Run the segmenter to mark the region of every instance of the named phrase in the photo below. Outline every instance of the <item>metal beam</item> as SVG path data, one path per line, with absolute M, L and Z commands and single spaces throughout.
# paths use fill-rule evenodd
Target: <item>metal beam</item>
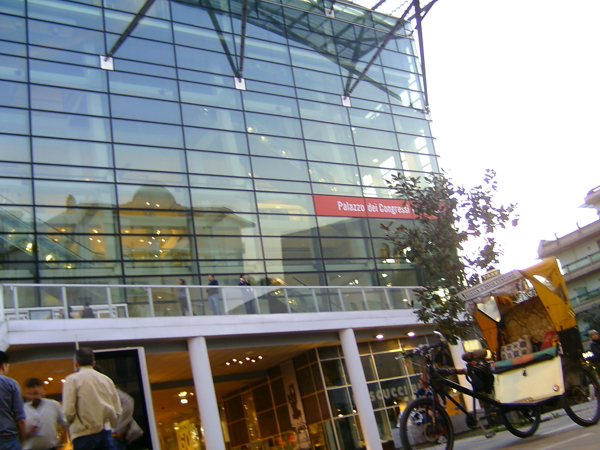
M 155 0 L 146 0 L 145 4 L 142 7 L 115 43 L 112 48 L 105 56 L 105 60 L 113 56 L 114 54 L 136 27 L 141 19 L 142 19 L 153 4 Z
M 243 78 L 244 63 L 245 41 L 246 30 L 247 26 L 248 12 L 248 0 L 244 0 L 242 12 L 241 35 L 240 51 L 239 60 L 238 78 Z
M 419 0 L 414 0 L 407 8 L 383 41 L 374 55 L 358 78 L 354 84 L 350 89 L 345 89 L 344 96 L 347 97 L 349 96 L 363 78 L 379 56 L 385 47 L 395 34 L 403 25 L 405 22 L 405 18 L 413 5 L 414 2 L 418 3 Z
M 384 4 L 387 0 L 381 0 L 370 9 L 373 11 L 374 11 Z
M 425 104 L 424 107 L 425 113 L 428 114 L 429 112 L 429 105 L 427 83 L 425 61 L 424 43 L 423 36 L 423 32 L 422 23 L 423 19 L 432 6 L 437 0 L 433 0 L 432 2 L 427 5 L 424 14 L 421 14 L 422 12 L 420 5 L 420 0 L 414 0 L 415 8 L 416 28 L 418 31 L 418 37 L 420 53 L 421 69 L 422 74 L 423 78 L 423 91 Z

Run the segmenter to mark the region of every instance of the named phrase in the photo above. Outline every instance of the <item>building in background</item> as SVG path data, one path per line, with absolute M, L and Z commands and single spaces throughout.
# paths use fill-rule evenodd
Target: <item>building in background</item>
M 551 241 L 541 241 L 538 250 L 538 255 L 542 258 L 549 256 L 554 256 L 560 259 L 568 287 L 573 309 L 577 316 L 578 325 L 585 345 L 589 348 L 589 338 L 586 331 L 593 328 L 600 329 L 600 219 L 582 227 L 577 226 L 577 230 Z M 584 207 L 595 208 L 600 216 L 600 187 L 596 187 L 588 192 L 584 200 Z
M 413 212 L 387 185 L 397 172 L 419 177 L 440 171 L 428 120 L 423 76 L 410 23 L 377 12 L 345 1 L 319 0 L 0 0 L 0 280 L 2 284 L 0 341 L 11 354 L 11 374 L 21 382 L 32 374 L 47 380 L 47 391 L 58 398 L 76 345 L 90 345 L 97 349 L 145 348 L 151 391 L 160 444 L 163 450 L 221 449 L 204 443 L 222 432 L 225 448 L 330 449 L 389 448 L 398 415 L 414 394 L 420 368 L 404 363 L 399 351 L 434 340 L 431 327 L 416 324 L 410 289 L 420 284 L 420 274 L 385 237 L 380 223 L 412 224 Z M 211 316 L 204 290 L 208 274 L 215 274 L 222 286 L 237 285 L 241 272 L 248 275 L 259 314 L 247 317 L 242 290 L 232 286 L 221 299 L 226 316 Z M 371 407 L 361 411 L 349 378 L 358 372 L 365 375 Z M 86 302 L 95 310 L 96 320 L 61 320 L 78 318 Z M 124 366 L 114 365 L 115 377 L 134 379 Z M 182 277 L 188 297 L 171 287 Z M 405 17 L 420 15 L 409 1 Z M 186 300 L 196 317 L 183 318 Z M 56 286 L 5 286 L 11 283 L 51 284 Z M 198 413 L 215 396 L 215 409 Z M 350 346 L 339 336 L 351 330 Z M 131 288 L 89 285 L 140 285 Z

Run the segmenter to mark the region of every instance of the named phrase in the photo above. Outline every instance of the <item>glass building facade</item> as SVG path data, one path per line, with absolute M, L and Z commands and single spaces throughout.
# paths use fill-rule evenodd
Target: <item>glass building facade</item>
M 439 170 L 428 121 L 423 110 L 422 79 L 409 24 L 399 30 L 352 93 L 350 108 L 342 105 L 342 95 L 364 69 L 397 20 L 352 5 L 326 0 L 250 0 L 244 54 L 245 91 L 234 87 L 240 64 L 242 0 L 156 1 L 114 55 L 114 70 L 104 70 L 100 63 L 143 4 L 145 0 L 0 0 L 0 277 L 4 282 L 170 284 L 183 277 L 190 284 L 207 284 L 206 275 L 215 273 L 223 284 L 236 284 L 240 273 L 247 273 L 253 284 L 322 285 L 419 285 L 419 274 L 385 241 L 381 218 L 332 215 L 319 211 L 318 201 L 324 197 L 385 200 L 396 198 L 386 181 L 399 172 L 418 177 Z

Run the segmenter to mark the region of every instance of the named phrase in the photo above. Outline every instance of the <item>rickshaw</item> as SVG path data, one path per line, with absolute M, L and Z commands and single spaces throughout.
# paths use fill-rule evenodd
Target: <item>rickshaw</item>
M 556 258 L 548 258 L 530 268 L 492 276 L 481 283 L 457 294 L 465 302 L 467 312 L 476 320 L 489 348 L 465 353 L 462 357 L 466 364 L 465 368 L 441 368 L 436 366 L 436 353 L 443 352 L 447 344 L 442 335 L 440 344 L 420 346 L 404 356 L 425 358 L 426 373 L 431 385 L 429 395 L 412 401 L 403 412 L 400 422 L 400 433 L 404 450 L 419 448 L 436 448 L 452 450 L 454 438 L 453 425 L 442 404 L 449 400 L 465 414 L 467 425 L 472 429 L 488 427 L 503 424 L 508 431 L 522 439 L 533 435 L 539 426 L 542 412 L 563 407 L 570 418 L 580 426 L 596 425 L 600 417 L 600 404 L 597 398 L 600 393 L 600 387 L 594 374 L 582 362 L 583 349 L 575 318 L 568 301 L 567 289 L 559 262 Z M 473 397 L 473 413 L 469 411 L 446 393 L 450 389 Z M 465 375 L 471 384 L 470 389 L 443 377 L 454 374 Z M 485 412 L 476 411 L 476 399 L 485 407 Z

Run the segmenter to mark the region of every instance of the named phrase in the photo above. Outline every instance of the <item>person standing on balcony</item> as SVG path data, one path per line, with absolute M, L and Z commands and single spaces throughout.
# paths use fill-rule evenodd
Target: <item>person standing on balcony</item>
M 247 314 L 255 314 L 255 308 L 253 296 L 251 288 L 246 288 L 242 290 L 242 297 Z M 245 275 L 241 273 L 239 284 L 241 286 L 252 286 Z
M 84 304 L 84 308 L 82 314 L 82 318 L 95 318 L 96 316 L 91 307 L 89 302 L 87 302 Z
M 14 379 L 7 377 L 9 366 L 9 360 L 8 355 L 4 352 L 0 350 L 0 450 L 18 450 L 21 448 L 20 441 L 25 438 L 27 429 L 26 415 L 19 385 Z
M 61 440 L 57 432 L 57 426 L 61 425 L 66 437 L 70 436 L 67 423 L 64 417 L 63 409 L 61 404 L 54 400 L 44 398 L 45 394 L 42 382 L 39 378 L 30 378 L 26 383 L 26 395 L 30 401 L 24 405 L 28 420 L 28 424 L 27 437 L 24 442 L 22 448 L 26 450 L 48 450 L 55 449 L 61 445 Z
M 208 288 L 207 291 L 209 304 L 210 304 L 213 315 L 221 315 L 220 308 L 219 288 Z M 219 286 L 219 281 L 214 277 L 216 276 L 212 275 L 208 275 L 209 286 Z
M 74 359 L 74 368 L 76 372 L 68 376 L 63 386 L 63 398 L 65 417 L 70 427 L 75 450 L 116 450 L 116 446 L 110 430 L 116 428 L 117 420 L 122 411 L 120 400 L 115 386 L 110 378 L 94 370 L 95 362 L 93 350 L 89 348 L 81 348 L 76 351 Z M 108 424 L 110 428 L 106 429 Z
M 183 316 L 190 316 L 194 314 L 188 309 L 187 299 L 186 288 L 182 287 L 177 289 L 177 297 L 180 304 L 180 309 Z M 177 284 L 181 286 L 185 286 L 186 284 L 185 279 L 181 278 L 177 280 Z

